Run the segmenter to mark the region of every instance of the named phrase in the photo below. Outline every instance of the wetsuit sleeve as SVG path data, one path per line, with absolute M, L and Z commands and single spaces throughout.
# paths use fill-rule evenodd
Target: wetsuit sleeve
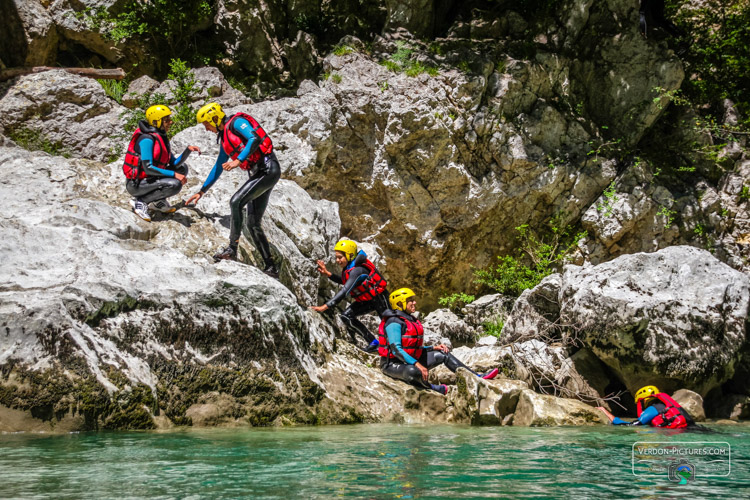
M 650 406 L 642 412 L 640 417 L 636 420 L 631 422 L 625 421 L 619 418 L 620 417 L 615 417 L 612 422 L 613 425 L 647 425 L 660 413 L 654 406 Z
M 238 155 L 237 159 L 241 162 L 245 161 L 250 154 L 260 145 L 260 139 L 253 129 L 253 128 L 247 120 L 241 117 L 237 117 L 232 123 L 233 129 L 236 133 L 247 140 L 246 144 L 242 152 Z
M 408 364 L 413 365 L 417 362 L 417 360 L 405 352 L 402 345 L 402 325 L 395 321 L 387 325 L 385 329 L 391 350 L 396 357 Z
M 223 171 L 223 167 L 222 166 L 229 158 L 226 152 L 221 148 L 216 161 L 211 171 L 207 177 L 200 191 L 203 193 L 206 193 L 221 175 Z
M 173 171 L 156 167 L 153 163 L 153 155 L 154 141 L 149 137 L 143 137 L 138 143 L 138 145 L 140 152 L 141 165 L 147 175 L 169 177 L 174 177 L 175 172 Z
M 343 300 L 351 291 L 364 281 L 367 279 L 368 273 L 366 269 L 361 267 L 354 267 L 351 271 L 347 280 L 342 289 L 332 298 L 326 304 L 330 309 Z
M 171 162 L 172 166 L 174 167 L 178 167 L 182 165 L 188 158 L 192 152 L 189 148 L 186 148 L 180 156 L 175 159 L 174 155 L 172 155 Z
M 344 283 L 343 282 L 340 274 L 332 273 L 331 274 L 328 278 L 335 283 L 340 284 L 340 285 Z

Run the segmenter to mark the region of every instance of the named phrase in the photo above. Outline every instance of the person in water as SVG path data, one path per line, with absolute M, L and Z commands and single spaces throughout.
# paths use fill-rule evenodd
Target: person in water
M 251 116 L 242 112 L 227 117 L 219 104 L 209 103 L 200 108 L 197 113 L 197 121 L 202 124 L 206 130 L 217 134 L 217 141 L 222 145 L 217 160 L 199 192 L 187 199 L 186 204 L 196 204 L 218 179 L 224 170 L 230 171 L 238 167 L 248 172 L 249 178 L 230 199 L 231 216 L 229 242 L 228 246 L 218 251 L 213 257 L 216 262 L 223 260 L 236 260 L 243 219 L 242 209 L 246 207 L 246 226 L 255 246 L 264 260 L 263 273 L 278 279 L 279 272 L 273 260 L 269 244 L 261 225 L 261 220 L 265 211 L 273 188 L 279 180 L 281 172 L 270 138 L 256 120 Z
M 430 389 L 446 395 L 449 387 L 444 384 L 435 385 L 428 382 L 429 369 L 443 364 L 454 373 L 459 367 L 463 367 L 478 377 L 485 379 L 494 379 L 498 374 L 497 367 L 486 374 L 478 374 L 469 368 L 455 357 L 447 346 L 443 344 L 428 346 L 423 345 L 423 328 L 421 322 L 416 318 L 417 304 L 415 292 L 408 288 L 401 288 L 392 293 L 389 298 L 391 308 L 383 314 L 379 330 L 379 344 L 380 366 L 382 373 L 392 378 L 404 381 L 418 388 Z
M 310 308 L 320 313 L 333 308 L 349 294 L 354 300 L 340 315 L 348 330 L 354 343 L 356 334 L 362 336 L 368 344 L 366 352 L 374 353 L 378 346 L 378 340 L 356 317 L 376 311 L 379 317 L 388 309 L 387 298 L 386 281 L 367 257 L 365 252 L 357 249 L 357 245 L 353 240 L 341 239 L 334 247 L 335 261 L 343 269 L 340 276 L 329 272 L 322 260 L 317 260 L 317 268 L 320 273 L 328 277 L 331 281 L 343 285 L 342 289 L 331 299 L 326 303 L 320 306 L 314 306 Z
M 613 425 L 649 425 L 654 427 L 671 428 L 683 428 L 695 425 L 694 421 L 687 411 L 668 395 L 659 391 L 656 386 L 646 386 L 637 391 L 634 399 L 637 406 L 637 420 L 629 422 L 614 416 L 603 407 L 597 407 L 607 415 Z
M 123 165 L 123 171 L 127 179 L 126 190 L 134 197 L 130 204 L 134 213 L 146 221 L 151 221 L 151 210 L 172 214 L 176 209 L 166 199 L 179 193 L 187 180 L 188 167 L 185 163 L 191 152 L 195 151 L 200 154 L 200 147 L 189 145 L 177 159 L 172 154 L 167 133 L 172 126 L 171 111 L 166 105 L 155 105 L 148 108 L 145 113 L 146 119 L 140 121 L 130 140 Z

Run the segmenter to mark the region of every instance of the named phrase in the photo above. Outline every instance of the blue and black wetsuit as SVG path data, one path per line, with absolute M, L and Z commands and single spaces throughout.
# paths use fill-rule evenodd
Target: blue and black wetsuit
M 639 425 L 647 425 L 658 415 L 665 410 L 666 406 L 661 403 L 655 403 L 643 410 L 640 416 L 635 421 L 629 422 L 616 417 L 612 421 L 612 425 L 630 425 L 634 426 Z
M 349 304 L 340 316 L 347 328 L 353 341 L 357 333 L 363 337 L 369 345 L 377 345 L 377 339 L 357 317 L 364 314 L 375 312 L 380 316 L 388 309 L 387 298 L 388 294 L 387 290 L 381 294 L 377 295 L 371 300 L 361 302 L 357 301 Z M 351 295 L 353 290 L 367 279 L 369 272 L 363 265 L 367 258 L 366 252 L 360 251 L 357 255 L 348 265 L 350 271 L 346 283 L 342 283 L 342 277 L 332 272 L 329 280 L 344 286 L 325 304 L 332 310 L 336 305 L 349 295 Z
M 274 266 L 270 248 L 267 238 L 261 226 L 261 220 L 266 208 L 273 188 L 280 178 L 281 170 L 274 152 L 262 156 L 253 169 L 248 170 L 249 179 L 232 197 L 230 201 L 231 218 L 230 223 L 230 245 L 236 252 L 242 228 L 242 209 L 246 206 L 246 227 L 253 242 L 264 260 L 266 266 Z M 232 131 L 246 142 L 244 148 L 237 158 L 240 162 L 244 162 L 258 147 L 261 141 L 248 121 L 242 117 L 238 117 L 231 122 Z M 223 173 L 222 165 L 231 159 L 229 155 L 221 148 L 215 164 L 206 179 L 200 191 L 205 194 Z M 223 134 L 219 131 L 217 141 L 221 140 Z
M 402 336 L 406 330 L 405 320 L 394 311 L 389 310 L 383 315 L 384 319 L 389 351 L 396 357 L 392 358 L 381 357 L 381 371 L 388 376 L 408 383 L 418 388 L 431 389 L 444 394 L 444 388 L 440 385 L 431 384 L 423 379 L 420 369 L 415 366 L 417 362 L 429 370 L 434 367 L 443 364 L 450 370 L 455 373 L 459 367 L 463 367 L 475 375 L 480 376 L 459 360 L 451 353 L 447 353 L 437 350 L 432 346 L 423 346 L 420 356 L 416 359 L 404 351 L 402 344 Z
M 135 148 L 140 155 L 141 167 L 148 176 L 144 179 L 129 179 L 126 183 L 126 188 L 129 193 L 138 200 L 147 204 L 176 195 L 180 192 L 183 186 L 181 182 L 175 178 L 175 172 L 184 175 L 188 175 L 188 168 L 185 163 L 191 152 L 187 147 L 177 159 L 169 150 L 170 159 L 169 169 L 160 168 L 154 165 L 153 157 L 154 141 L 150 135 L 160 134 L 168 150 L 171 146 L 165 132 L 150 125 L 145 121 L 140 121 L 139 126 L 143 134 L 136 143 Z

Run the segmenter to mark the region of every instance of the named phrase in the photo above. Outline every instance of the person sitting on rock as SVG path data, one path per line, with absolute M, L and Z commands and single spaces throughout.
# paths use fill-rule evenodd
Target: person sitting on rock
M 349 294 L 354 300 L 340 315 L 350 334 L 353 342 L 357 333 L 363 337 L 368 344 L 365 352 L 374 353 L 377 349 L 379 340 L 356 318 L 361 315 L 376 312 L 380 317 L 388 309 L 386 288 L 387 283 L 363 250 L 357 251 L 357 245 L 353 240 L 341 239 L 334 247 L 336 263 L 342 267 L 341 276 L 330 273 L 321 259 L 317 261 L 318 271 L 334 282 L 343 285 L 342 289 L 324 305 L 311 307 L 312 311 L 323 312 L 334 307 Z
M 179 193 L 187 180 L 188 168 L 185 163 L 191 152 L 196 151 L 200 154 L 200 148 L 190 145 L 177 159 L 172 155 L 167 134 L 172 125 L 171 111 L 166 105 L 155 105 L 148 108 L 145 114 L 147 120 L 141 120 L 131 138 L 124 161 L 123 170 L 126 177 L 126 189 L 134 198 L 131 202 L 132 210 L 145 221 L 151 221 L 150 209 L 165 213 L 173 213 L 176 209 L 166 199 Z
M 668 395 L 659 391 L 656 386 L 646 386 L 637 391 L 635 398 L 637 409 L 637 420 L 629 422 L 614 416 L 603 407 L 599 407 L 608 417 L 613 425 L 649 425 L 654 427 L 673 428 L 683 428 L 696 425 L 687 411 Z
M 457 359 L 446 345 L 423 346 L 423 328 L 421 322 L 414 316 L 417 310 L 416 295 L 410 288 L 401 288 L 392 293 L 389 298 L 391 309 L 383 314 L 379 330 L 379 344 L 380 366 L 382 373 L 392 378 L 404 381 L 418 388 L 430 389 L 446 395 L 449 387 L 444 384 L 435 385 L 428 382 L 429 369 L 442 364 L 455 373 L 460 366 L 482 379 L 494 379 L 498 374 L 497 367 L 486 374 L 478 374 Z
M 197 114 L 197 122 L 203 124 L 206 130 L 217 133 L 217 140 L 221 145 L 219 156 L 199 192 L 187 199 L 186 204 L 197 203 L 218 179 L 224 170 L 229 171 L 238 167 L 248 172 L 249 178 L 230 199 L 231 211 L 229 245 L 216 253 L 213 257 L 216 262 L 223 260 L 236 260 L 243 219 L 242 210 L 246 207 L 246 227 L 253 243 L 260 253 L 264 261 L 263 273 L 278 279 L 279 272 L 273 260 L 269 243 L 261 225 L 261 220 L 266 209 L 273 188 L 280 178 L 281 172 L 279 163 L 274 152 L 271 139 L 253 117 L 242 112 L 227 117 L 219 104 L 209 103 L 200 108 Z

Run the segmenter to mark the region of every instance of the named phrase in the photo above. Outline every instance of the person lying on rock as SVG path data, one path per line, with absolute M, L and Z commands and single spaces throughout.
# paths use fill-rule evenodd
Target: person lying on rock
M 380 317 L 388 309 L 387 298 L 386 281 L 367 257 L 366 252 L 357 250 L 357 245 L 353 240 L 343 239 L 336 243 L 334 250 L 336 262 L 343 269 L 340 276 L 329 272 L 322 260 L 317 260 L 317 268 L 320 273 L 328 277 L 331 281 L 343 285 L 342 289 L 324 305 L 310 307 L 314 311 L 323 312 L 334 307 L 349 294 L 354 300 L 340 315 L 348 330 L 354 344 L 357 333 L 363 337 L 368 344 L 365 352 L 372 353 L 377 352 L 378 342 L 374 335 L 356 317 L 375 311 Z
M 498 374 L 497 367 L 486 374 L 478 374 L 457 359 L 446 345 L 423 346 L 423 328 L 421 323 L 415 316 L 417 305 L 415 293 L 410 288 L 401 288 L 392 293 L 389 298 L 391 308 L 383 314 L 379 330 L 379 345 L 380 365 L 382 373 L 392 378 L 404 381 L 418 388 L 430 389 L 446 395 L 449 387 L 444 384 L 435 385 L 428 382 L 429 369 L 442 364 L 455 373 L 458 368 L 462 367 L 479 377 L 485 379 L 494 379 Z
M 217 134 L 217 140 L 221 145 L 219 156 L 199 192 L 187 199 L 186 204 L 196 204 L 218 179 L 224 170 L 230 171 L 238 167 L 248 172 L 249 178 L 230 199 L 230 226 L 229 245 L 216 253 L 213 257 L 216 262 L 223 260 L 236 260 L 243 219 L 242 211 L 246 206 L 246 227 L 254 244 L 264 260 L 264 273 L 278 279 L 279 272 L 273 260 L 269 243 L 261 225 L 261 220 L 265 211 L 273 188 L 279 180 L 281 172 L 270 138 L 254 118 L 246 113 L 240 112 L 227 117 L 219 104 L 209 103 L 200 108 L 197 113 L 197 122 L 203 124 L 206 130 Z
M 126 186 L 127 192 L 134 197 L 131 203 L 134 213 L 146 221 L 151 221 L 150 209 L 163 213 L 173 213 L 176 209 L 166 199 L 179 193 L 187 180 L 188 168 L 185 163 L 191 152 L 196 151 L 200 154 L 200 147 L 189 145 L 177 159 L 172 155 L 167 134 L 172 125 L 171 111 L 166 105 L 153 105 L 146 110 L 146 120 L 140 121 L 130 140 L 124 162 L 123 171 L 127 179 Z
M 696 425 L 687 411 L 668 395 L 659 391 L 656 386 L 646 386 L 637 391 L 635 398 L 638 419 L 631 422 L 626 421 L 614 416 L 602 406 L 597 408 L 605 413 L 613 425 L 649 425 L 654 427 L 673 428 L 683 428 Z

